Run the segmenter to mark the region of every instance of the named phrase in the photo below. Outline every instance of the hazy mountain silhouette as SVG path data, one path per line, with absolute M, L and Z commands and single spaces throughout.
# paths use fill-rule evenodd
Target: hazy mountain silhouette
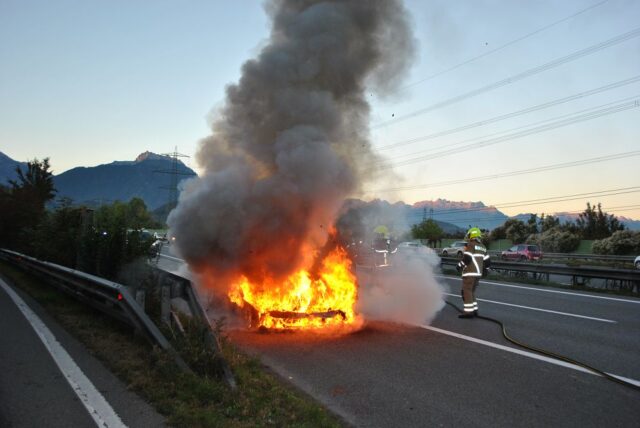
M 16 167 L 20 166 L 25 172 L 27 163 L 14 160 L 5 154 L 0 151 L 0 185 L 7 185 L 9 180 L 14 180 L 17 178 Z
M 466 230 L 469 226 L 478 227 L 482 229 L 492 229 L 503 224 L 509 217 L 492 206 L 487 206 L 481 202 L 473 202 L 451 201 L 444 199 L 439 199 L 431 201 L 422 201 L 414 203 L 411 207 L 411 214 L 414 221 L 418 222 L 425 218 L 433 218 L 434 220 L 451 223 Z
M 74 203 L 94 206 L 119 200 L 125 202 L 134 197 L 142 198 L 151 212 L 159 219 L 164 220 L 168 212 L 169 186 L 172 178 L 167 172 L 171 170 L 173 160 L 169 157 L 146 151 L 131 161 L 118 161 L 93 167 L 77 167 L 55 176 L 54 180 L 58 197 L 70 197 Z M 409 205 L 402 202 L 391 204 L 385 201 L 378 201 L 384 205 L 393 206 L 402 212 L 409 224 L 419 223 L 424 218 L 433 218 L 447 233 L 457 233 L 457 229 L 465 229 L 471 225 L 490 230 L 503 224 L 509 217 L 494 207 L 488 206 L 481 202 L 450 201 L 445 199 L 438 199 L 433 201 L 422 201 Z M 26 162 L 18 162 L 0 151 L 0 185 L 7 185 L 9 179 L 16 179 L 15 166 L 26 168 Z M 188 174 L 195 175 L 194 171 L 179 161 L 177 161 L 178 181 L 190 178 Z M 620 216 L 619 220 L 632 230 L 640 230 L 640 221 Z M 550 213 L 563 221 L 574 221 L 578 214 L 561 213 Z M 531 214 L 525 213 L 514 217 L 526 222 Z
M 153 210 L 168 202 L 171 177 L 167 172 L 171 171 L 173 161 L 170 157 L 158 155 L 150 152 L 144 152 L 133 161 L 118 161 L 93 167 L 78 167 L 64 172 L 54 177 L 55 186 L 58 191 L 57 197 L 70 197 L 76 204 L 98 205 L 119 200 L 125 202 L 134 197 L 139 197 L 143 199 L 149 210 Z M 177 161 L 178 181 L 185 180 L 196 173 L 181 162 Z

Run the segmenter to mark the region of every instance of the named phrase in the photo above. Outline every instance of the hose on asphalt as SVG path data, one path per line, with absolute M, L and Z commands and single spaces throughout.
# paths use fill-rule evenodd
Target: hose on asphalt
M 526 344 L 513 338 L 508 335 L 504 323 L 496 319 L 480 315 L 476 315 L 475 318 L 482 319 L 497 324 L 501 327 L 502 334 L 506 340 L 518 346 L 555 359 L 579 366 L 612 381 L 640 392 L 640 386 L 631 383 L 593 367 L 587 364 L 559 354 L 539 348 Z M 445 303 L 449 305 L 460 313 L 464 312 L 454 304 L 445 300 Z

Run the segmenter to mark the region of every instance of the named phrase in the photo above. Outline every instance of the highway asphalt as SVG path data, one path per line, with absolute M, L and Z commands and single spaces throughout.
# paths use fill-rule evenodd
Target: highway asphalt
M 0 277 L 3 286 L 8 286 L 26 305 L 26 310 L 36 316 L 30 321 L 4 287 L 0 287 L 0 427 L 91 427 L 100 426 L 96 420 L 96 412 L 102 412 L 103 406 L 110 407 L 115 414 L 114 419 L 106 419 L 108 426 L 151 427 L 165 426 L 164 418 L 149 405 L 131 391 L 99 362 L 87 349 L 55 322 L 35 301 L 15 287 L 6 278 Z M 33 321 L 37 326 L 39 318 L 45 326 L 37 334 L 32 325 Z M 40 336 L 47 334 L 46 329 L 51 333 L 46 346 Z M 78 380 L 78 376 L 84 376 L 90 385 Z M 83 405 L 83 400 L 91 409 L 95 417 L 91 417 L 87 406 Z M 98 396 L 102 396 L 106 403 L 99 403 Z M 66 353 L 72 362 L 63 358 Z M 74 384 L 73 389 L 67 378 Z
M 337 338 L 324 338 L 301 334 L 261 334 L 253 332 L 236 332 L 231 337 L 244 348 L 259 355 L 266 364 L 302 389 L 315 396 L 354 426 L 381 427 L 461 426 L 497 427 L 510 426 L 574 426 L 578 427 L 637 426 L 640 419 L 640 393 L 597 376 L 541 360 L 534 355 L 510 352 L 514 347 L 503 339 L 497 326 L 479 319 L 463 320 L 457 318 L 457 312 L 446 306 L 431 325 L 436 329 L 373 323 L 360 332 Z M 480 301 L 481 313 L 504 321 L 512 335 L 523 341 L 579 359 L 615 374 L 640 380 L 638 363 L 639 350 L 640 302 L 606 301 L 579 296 L 557 295 L 540 291 L 483 284 L 477 294 L 482 298 L 595 317 L 608 317 L 617 323 L 610 323 Z M 456 280 L 444 280 L 451 292 L 457 291 Z M 459 298 L 448 296 L 451 301 L 460 304 Z
M 495 324 L 479 319 L 461 320 L 453 308 L 445 306 L 429 326 L 405 326 L 372 321 L 362 331 L 339 337 L 326 337 L 303 333 L 262 333 L 250 331 L 233 331 L 229 337 L 242 348 L 258 356 L 264 364 L 285 379 L 319 400 L 354 426 L 375 427 L 469 426 L 480 427 L 529 426 L 600 427 L 604 426 L 637 427 L 640 423 L 640 392 L 554 360 L 550 361 L 506 341 Z M 481 314 L 502 320 L 513 338 L 565 355 L 640 384 L 640 299 L 593 293 L 577 292 L 554 288 L 482 281 L 477 291 Z M 449 301 L 461 307 L 459 278 L 440 276 L 439 280 Z M 182 263 L 170 255 L 162 260 L 165 269 L 174 270 Z

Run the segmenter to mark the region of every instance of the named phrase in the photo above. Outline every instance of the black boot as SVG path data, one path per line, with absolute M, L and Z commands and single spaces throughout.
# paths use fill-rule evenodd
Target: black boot
M 474 310 L 473 312 L 474 316 L 479 316 L 479 314 L 478 310 Z
M 474 314 L 472 313 L 466 313 L 458 315 L 458 318 L 466 319 L 469 318 L 473 318 L 474 316 Z

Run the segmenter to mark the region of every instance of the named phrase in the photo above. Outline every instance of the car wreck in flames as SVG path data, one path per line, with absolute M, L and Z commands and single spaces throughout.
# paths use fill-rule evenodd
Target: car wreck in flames
M 359 319 L 354 309 L 357 299 L 357 281 L 352 269 L 352 263 L 343 247 L 337 246 L 322 259 L 315 270 L 300 269 L 283 280 L 266 279 L 259 283 L 250 281 L 247 277 L 242 277 L 233 284 L 228 294 L 229 300 L 249 313 L 251 327 L 271 329 L 321 329 L 354 325 Z

